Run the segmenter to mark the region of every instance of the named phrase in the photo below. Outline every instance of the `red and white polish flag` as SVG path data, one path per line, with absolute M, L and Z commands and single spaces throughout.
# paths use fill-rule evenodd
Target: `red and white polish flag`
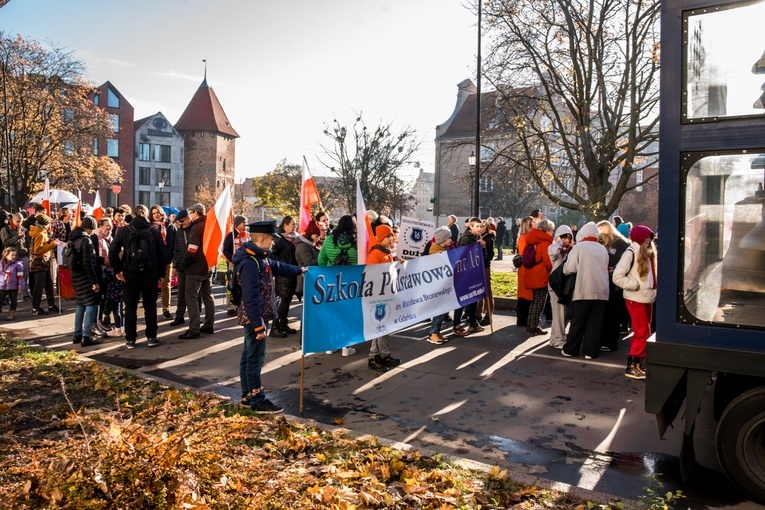
M 301 195 L 300 218 L 298 231 L 303 234 L 312 218 L 311 210 L 311 206 L 320 203 L 320 199 L 315 182 L 310 172 L 306 159 L 304 156 L 302 171 Z
M 220 252 L 224 239 L 228 232 L 232 231 L 233 225 L 233 214 L 232 199 L 230 185 L 227 185 L 213 207 L 207 215 L 204 232 L 202 250 L 205 255 L 209 270 L 217 265 Z

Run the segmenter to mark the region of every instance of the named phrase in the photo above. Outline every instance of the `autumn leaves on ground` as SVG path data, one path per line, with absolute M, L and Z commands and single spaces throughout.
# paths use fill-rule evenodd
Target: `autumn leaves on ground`
M 496 468 L 490 474 L 454 468 L 439 459 L 420 456 L 416 451 L 402 452 L 378 445 L 374 438 L 354 438 L 341 431 L 324 431 L 280 418 L 260 417 L 214 397 L 168 388 L 95 363 L 80 361 L 74 354 L 40 351 L 0 338 L 0 508 L 69 508 L 73 509 L 162 508 L 339 508 L 587 508 L 563 494 L 515 484 Z

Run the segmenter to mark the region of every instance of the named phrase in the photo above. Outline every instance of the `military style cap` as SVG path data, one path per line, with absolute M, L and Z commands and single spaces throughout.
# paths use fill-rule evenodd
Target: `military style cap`
M 255 222 L 248 224 L 248 230 L 250 234 L 255 233 L 261 233 L 270 235 L 274 237 L 281 237 L 276 231 L 276 220 L 271 220 L 269 221 L 261 221 Z

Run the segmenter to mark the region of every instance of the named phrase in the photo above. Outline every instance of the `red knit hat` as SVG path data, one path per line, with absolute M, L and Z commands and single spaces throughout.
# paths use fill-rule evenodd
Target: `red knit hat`
M 305 230 L 304 236 L 309 239 L 311 235 L 315 235 L 320 236 L 321 234 L 321 228 L 319 224 L 316 220 L 311 220 Z
M 640 225 L 632 228 L 630 232 L 630 239 L 640 245 L 642 245 L 645 240 L 651 238 L 649 239 L 653 240 L 655 234 L 651 229 L 645 226 Z

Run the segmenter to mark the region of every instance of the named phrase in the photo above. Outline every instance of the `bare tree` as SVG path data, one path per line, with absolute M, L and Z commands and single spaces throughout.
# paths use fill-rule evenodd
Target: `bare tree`
M 552 203 L 582 212 L 588 219 L 605 218 L 615 211 L 623 194 L 636 186 L 628 184 L 632 173 L 656 162 L 659 50 L 659 0 L 539 0 L 532 2 L 521 0 L 489 0 L 486 5 L 487 30 L 492 42 L 485 75 L 496 87 L 499 95 L 497 107 L 513 133 L 496 155 L 513 166 L 525 169 Z
M 337 177 L 337 193 L 349 212 L 355 210 L 356 190 L 356 181 L 359 180 L 362 195 L 367 209 L 379 210 L 386 206 L 391 207 L 394 214 L 402 215 L 413 209 L 412 198 L 408 185 L 395 173 L 408 165 L 420 166 L 412 160 L 421 143 L 416 137 L 416 132 L 408 127 L 397 133 L 393 132 L 392 124 L 382 124 L 373 130 L 368 129 L 359 113 L 354 123 L 350 128 L 343 126 L 336 120 L 324 129 L 324 134 L 333 141 L 330 147 L 322 145 L 327 160 L 321 162 Z

